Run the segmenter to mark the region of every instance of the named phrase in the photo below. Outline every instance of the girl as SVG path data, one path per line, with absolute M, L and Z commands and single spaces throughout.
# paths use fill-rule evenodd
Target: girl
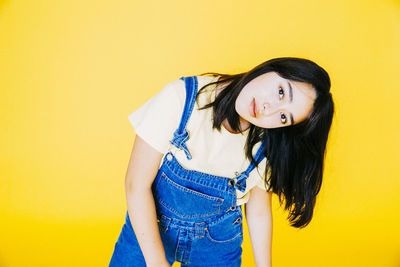
M 109 266 L 170 266 L 176 261 L 181 262 L 181 266 L 240 266 L 243 240 L 242 217 L 242 205 L 244 205 L 256 266 L 271 266 L 272 217 L 271 212 L 271 194 L 277 194 L 281 205 L 285 199 L 285 209 L 289 211 L 288 219 L 294 227 L 303 228 L 311 221 L 316 198 L 321 186 L 325 148 L 332 120 L 334 107 L 330 91 L 330 79 L 326 71 L 310 60 L 298 58 L 277 58 L 265 62 L 244 73 L 233 75 L 213 73 L 205 73 L 199 76 L 183 77 L 166 85 L 162 91 L 128 116 L 137 134 L 132 151 L 125 182 L 127 205 L 126 220 L 115 246 Z

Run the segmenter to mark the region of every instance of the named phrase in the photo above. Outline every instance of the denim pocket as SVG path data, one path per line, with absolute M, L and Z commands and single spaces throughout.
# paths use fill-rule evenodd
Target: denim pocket
M 157 183 L 155 184 L 154 195 L 158 203 L 166 209 L 181 218 L 191 218 L 206 217 L 214 215 L 220 212 L 220 209 L 224 199 L 207 194 L 181 185 L 175 182 L 167 176 L 164 172 L 160 172 Z
M 210 224 L 207 228 L 206 235 L 209 240 L 215 243 L 223 243 L 232 242 L 240 239 L 243 240 L 243 235 L 242 218 L 241 213 L 235 212 L 230 215 L 225 217 L 214 224 Z

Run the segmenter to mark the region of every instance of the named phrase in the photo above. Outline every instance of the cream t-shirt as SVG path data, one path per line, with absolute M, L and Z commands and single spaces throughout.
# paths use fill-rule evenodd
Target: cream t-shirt
M 205 92 L 200 94 L 199 98 L 194 107 L 186 128 L 189 133 L 189 139 L 185 142 L 188 149 L 192 156 L 192 160 L 188 160 L 183 150 L 178 149 L 169 142 L 173 139 L 173 134 L 179 125 L 184 106 L 186 95 L 185 82 L 179 79 L 169 83 L 156 95 L 145 103 L 135 111 L 128 115 L 128 118 L 134 128 L 135 132 L 145 141 L 154 148 L 165 155 L 169 150 L 173 153 L 181 165 L 187 169 L 194 170 L 224 177 L 235 178 L 235 172 L 241 172 L 246 170 L 250 162 L 245 156 L 244 148 L 249 129 L 242 133 L 235 134 L 231 133 L 222 126 L 220 131 L 212 128 L 212 108 L 197 110 L 201 107 L 215 99 L 215 85 L 208 86 Z M 264 178 L 266 159 L 265 157 L 258 166 L 250 174 L 246 181 L 246 189 L 244 193 L 236 189 L 237 199 L 237 205 L 245 204 L 249 198 L 251 189 L 256 186 L 262 189 L 266 190 Z M 198 82 L 198 90 L 204 85 L 217 80 L 219 77 L 211 76 L 197 76 Z M 261 143 L 254 145 L 253 152 L 254 156 Z

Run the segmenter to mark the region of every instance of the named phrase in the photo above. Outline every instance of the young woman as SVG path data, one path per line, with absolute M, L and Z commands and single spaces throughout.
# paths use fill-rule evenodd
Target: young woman
M 332 120 L 334 107 L 330 90 L 330 79 L 326 71 L 310 60 L 286 57 L 269 60 L 244 73 L 234 75 L 206 73 L 199 76 L 183 77 L 166 85 L 162 91 L 128 116 L 137 134 L 131 156 L 125 181 L 127 204 L 126 220 L 115 246 L 109 266 L 170 266 L 176 261 L 181 262 L 181 266 L 240 266 L 243 240 L 242 215 L 242 205 L 244 205 L 256 266 L 271 266 L 272 217 L 271 212 L 271 194 L 277 194 L 281 205 L 285 201 L 285 208 L 289 213 L 288 219 L 294 227 L 305 227 L 312 219 L 314 206 L 322 181 L 325 148 Z

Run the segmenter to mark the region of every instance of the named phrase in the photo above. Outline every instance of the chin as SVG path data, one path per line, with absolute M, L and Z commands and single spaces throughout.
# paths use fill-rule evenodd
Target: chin
M 272 127 L 269 125 L 261 125 L 256 123 L 250 122 L 251 124 L 255 126 L 261 128 L 268 129 L 277 128 L 272 126 Z

